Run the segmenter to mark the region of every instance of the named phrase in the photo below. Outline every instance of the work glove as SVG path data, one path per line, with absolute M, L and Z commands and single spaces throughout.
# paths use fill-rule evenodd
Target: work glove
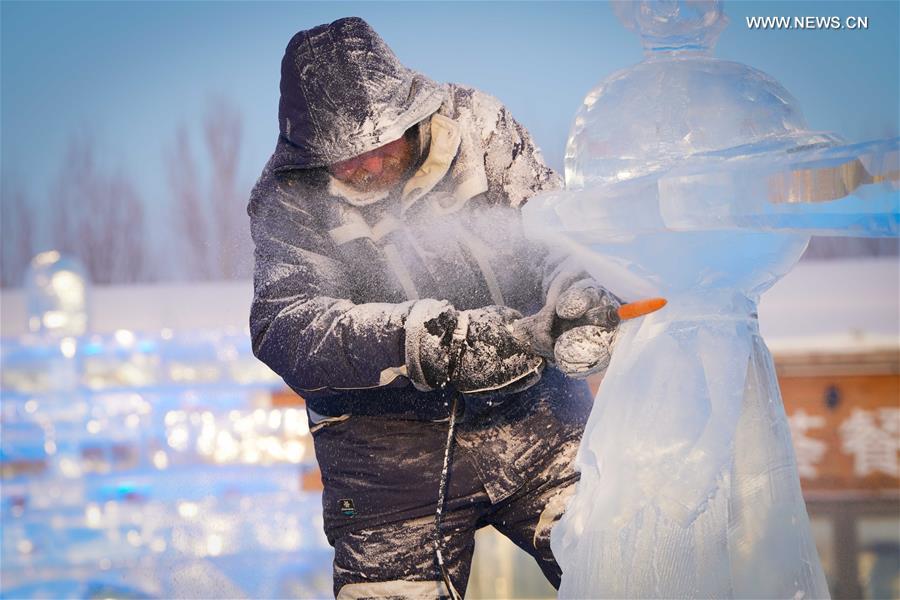
M 609 363 L 619 320 L 616 310 L 621 305 L 621 301 L 591 278 L 576 279 L 568 276 L 562 289 L 549 289 L 547 304 L 537 314 L 521 320 L 515 326 L 516 335 L 537 354 L 554 363 L 566 375 L 576 378 L 584 378 L 605 371 Z
M 618 329 L 619 319 L 616 310 L 622 305 L 618 299 L 592 279 L 582 279 L 561 293 L 555 304 L 555 312 L 559 320 L 555 323 L 561 332 L 555 339 L 553 351 L 556 364 L 564 373 L 574 378 L 585 378 L 594 374 L 605 372 L 610 362 L 612 350 Z
M 545 362 L 513 333 L 513 324 L 523 316 L 513 309 L 501 306 L 490 306 L 476 310 L 458 311 L 445 302 L 425 300 L 416 303 L 406 321 L 406 359 L 408 376 L 416 388 L 426 391 L 451 386 L 463 394 L 471 396 L 493 396 L 522 391 L 533 386 L 539 379 Z

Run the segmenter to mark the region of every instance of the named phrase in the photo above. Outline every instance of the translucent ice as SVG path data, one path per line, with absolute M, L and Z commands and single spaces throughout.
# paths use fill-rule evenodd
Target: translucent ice
M 32 261 L 26 274 L 25 284 L 29 317 L 29 329 L 33 332 L 48 336 L 78 336 L 86 331 L 88 323 L 87 299 L 88 293 L 88 279 L 85 269 L 77 259 L 61 255 L 56 251 L 46 251 L 35 256 Z
M 641 34 L 648 55 L 642 63 L 611 76 L 589 93 L 575 120 L 566 155 L 566 190 L 532 198 L 522 213 L 528 233 L 576 254 L 595 278 L 627 300 L 664 295 L 670 303 L 657 313 L 624 324 L 577 456 L 582 479 L 565 515 L 552 534 L 553 550 L 564 572 L 560 596 L 574 598 L 821 598 L 829 595 L 810 532 L 785 415 L 770 355 L 759 335 L 755 309 L 760 295 L 794 266 L 812 234 L 896 236 L 900 227 L 898 203 L 898 139 L 846 146 L 834 135 L 807 131 L 801 111 L 789 93 L 771 77 L 742 64 L 715 59 L 707 52 L 726 22 L 718 2 L 616 3 L 620 18 Z

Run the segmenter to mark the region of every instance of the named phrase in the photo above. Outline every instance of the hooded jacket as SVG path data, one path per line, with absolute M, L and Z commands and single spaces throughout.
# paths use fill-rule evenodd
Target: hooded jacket
M 364 20 L 351 17 L 299 32 L 288 43 L 281 67 L 279 122 L 282 137 L 292 145 L 291 162 L 298 168 L 322 167 L 356 156 L 399 138 L 409 127 L 434 113 L 443 100 L 442 87 L 426 77 L 403 66 L 385 43 Z
M 518 207 L 535 192 L 559 187 L 560 179 L 546 166 L 528 134 L 496 99 L 474 89 L 454 84 L 439 84 L 403 66 L 376 33 L 360 18 L 348 18 L 298 33 L 289 43 L 283 60 L 279 112 L 280 135 L 274 152 L 252 192 L 248 208 L 256 262 L 250 322 L 254 353 L 305 398 L 314 417 L 335 417 L 346 414 L 395 415 L 417 419 L 439 419 L 449 415 L 448 390 L 430 390 L 406 367 L 417 352 L 415 330 L 449 303 L 461 311 L 499 303 L 529 314 L 541 307 L 544 253 L 521 236 Z M 321 167 L 364 153 L 399 138 L 411 127 L 418 127 L 421 156 L 416 172 L 401 189 L 385 197 L 354 194 Z

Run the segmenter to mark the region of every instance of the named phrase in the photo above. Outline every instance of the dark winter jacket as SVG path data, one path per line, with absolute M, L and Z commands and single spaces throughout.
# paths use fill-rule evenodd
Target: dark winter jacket
M 447 416 L 449 392 L 429 389 L 407 366 L 417 350 L 411 332 L 448 303 L 461 310 L 502 303 L 528 314 L 541 307 L 544 255 L 520 234 L 518 207 L 537 191 L 558 187 L 560 179 L 545 166 L 530 137 L 497 100 L 476 90 L 458 85 L 440 85 L 402 66 L 378 36 L 361 19 L 346 19 L 299 34 L 289 43 L 282 67 L 281 133 L 274 153 L 253 190 L 248 209 L 256 249 L 255 290 L 250 321 L 254 353 L 306 399 L 314 415 L 334 417 L 345 414 L 394 415 L 417 419 L 437 419 Z M 358 195 L 333 178 L 320 166 L 355 156 L 392 141 L 417 124 L 422 153 L 420 168 L 402 190 L 387 197 Z

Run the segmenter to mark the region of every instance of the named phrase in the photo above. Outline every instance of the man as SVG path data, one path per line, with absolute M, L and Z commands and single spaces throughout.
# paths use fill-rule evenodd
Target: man
M 376 33 L 360 18 L 346 18 L 296 34 L 288 44 L 282 65 L 278 144 L 253 191 L 248 209 L 256 251 L 255 294 L 250 316 L 254 352 L 305 398 L 324 484 L 323 503 L 326 535 L 334 547 L 334 591 L 339 598 L 458 596 L 465 591 L 476 529 L 491 524 L 530 554 L 556 587 L 561 574 L 549 548 L 549 534 L 578 478 L 571 465 L 591 406 L 587 388 L 548 363 L 583 376 L 607 364 L 611 331 L 588 325 L 556 335 L 593 307 L 615 305 L 617 301 L 590 280 L 569 273 L 521 236 L 517 209 L 534 193 L 559 187 L 559 178 L 544 164 L 529 135 L 496 99 L 468 87 L 438 84 L 403 66 Z

